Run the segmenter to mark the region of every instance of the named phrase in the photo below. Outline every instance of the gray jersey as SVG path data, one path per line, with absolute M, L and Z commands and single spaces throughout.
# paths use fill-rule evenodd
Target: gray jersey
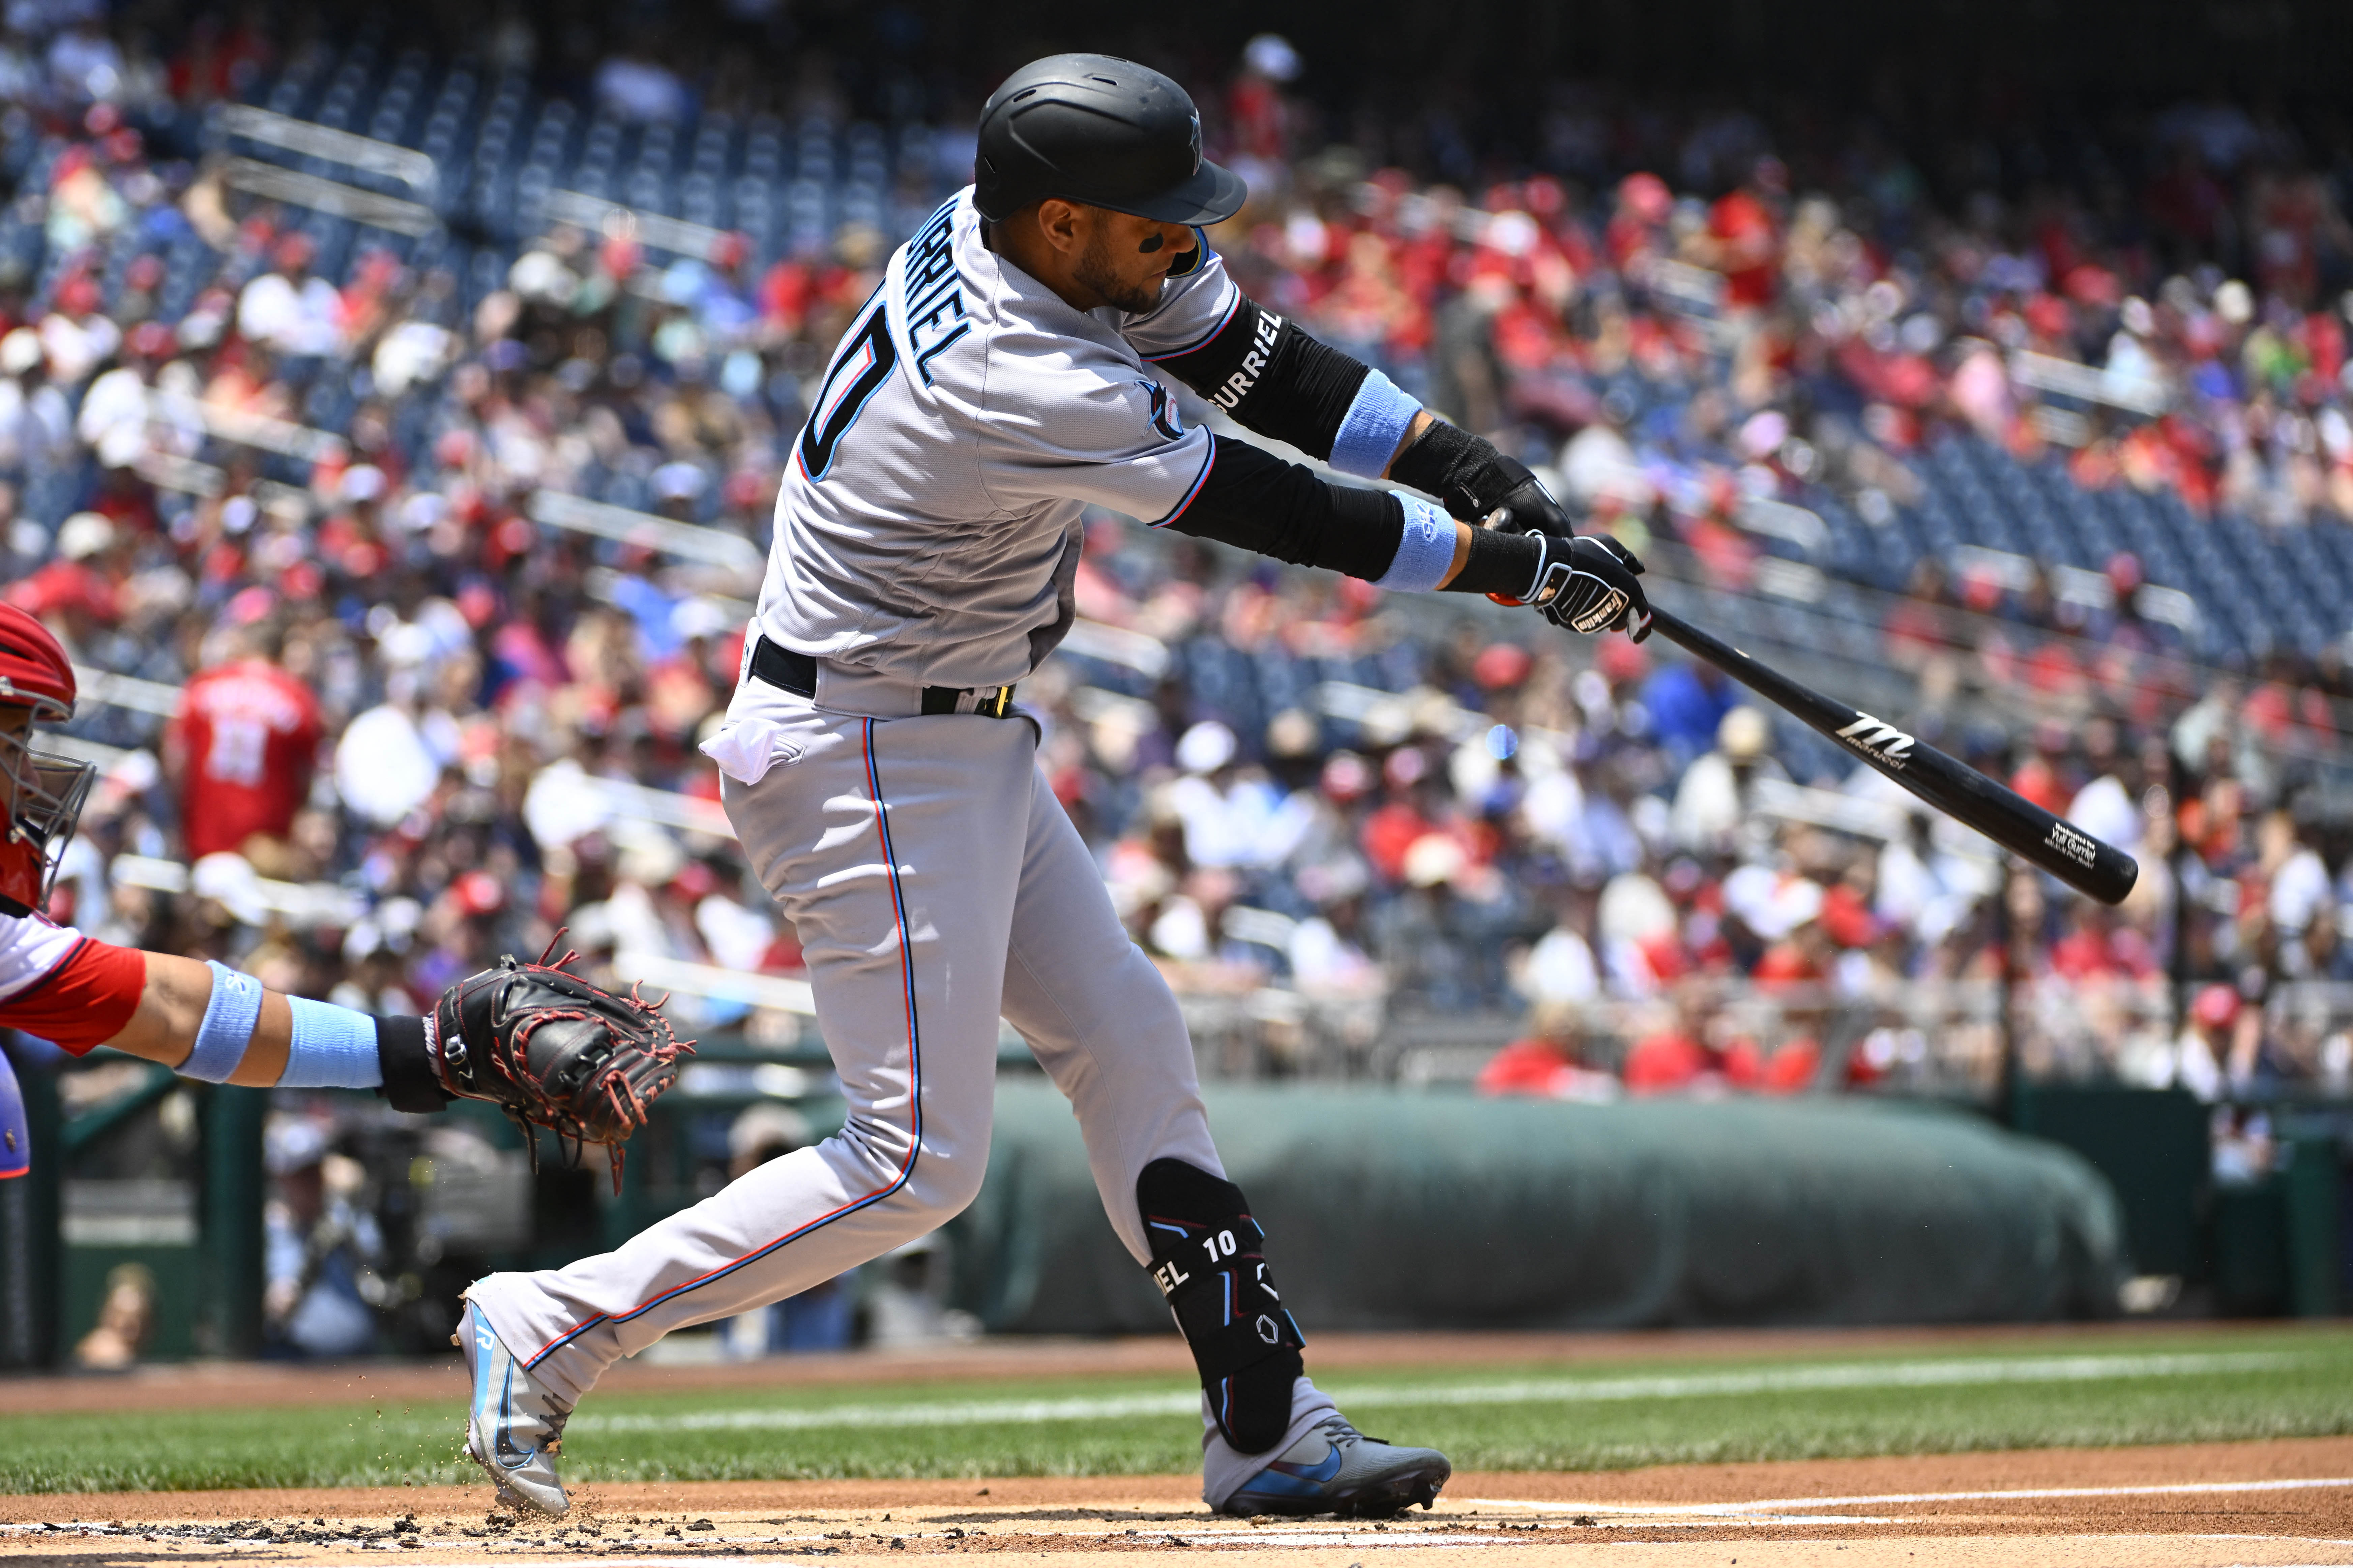
M 783 479 L 756 625 L 770 639 L 794 649 L 916 684 L 957 687 L 1008 685 L 1027 677 L 1069 628 L 1083 508 L 1094 503 L 1160 526 L 1179 517 L 1208 476 L 1214 451 L 1207 430 L 1186 427 L 1146 358 L 1179 353 L 1211 335 L 1235 309 L 1240 294 L 1215 256 L 1167 284 L 1152 312 L 1080 311 L 986 247 L 969 187 L 939 209 L 898 252 L 829 363 Z

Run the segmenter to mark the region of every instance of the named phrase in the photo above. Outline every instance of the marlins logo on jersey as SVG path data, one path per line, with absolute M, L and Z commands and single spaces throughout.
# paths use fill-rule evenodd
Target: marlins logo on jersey
M 1171 441 L 1182 439 L 1185 430 L 1172 396 L 1165 386 L 1156 382 L 1141 383 L 1146 389 L 1150 401 L 1150 420 L 1155 428 Z

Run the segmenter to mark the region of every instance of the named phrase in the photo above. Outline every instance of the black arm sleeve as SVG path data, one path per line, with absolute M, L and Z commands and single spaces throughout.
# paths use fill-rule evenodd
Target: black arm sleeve
M 1198 344 L 1153 362 L 1201 395 L 1219 405 L 1245 426 L 1328 461 L 1339 428 L 1369 370 L 1362 363 L 1323 343 L 1244 296 L 1219 330 Z
M 1392 461 L 1389 477 L 1435 497 L 1456 517 L 1475 521 L 1498 506 L 1517 485 L 1533 477 L 1524 466 L 1505 457 L 1487 440 L 1442 420 L 1435 420 Z
M 1191 501 L 1164 526 L 1299 564 L 1326 568 L 1369 582 L 1387 574 L 1403 534 L 1403 504 L 1389 491 L 1332 484 L 1247 442 L 1215 436 L 1211 469 Z M 1445 591 L 1521 595 L 1532 585 L 1546 554 L 1541 536 L 1473 528 L 1469 555 Z
M 1249 443 L 1216 436 L 1210 471 L 1189 503 L 1165 525 L 1192 536 L 1212 539 L 1293 563 L 1327 568 L 1370 582 L 1388 573 L 1404 531 L 1404 512 L 1398 499 L 1385 490 L 1331 485 L 1303 466 L 1285 461 Z

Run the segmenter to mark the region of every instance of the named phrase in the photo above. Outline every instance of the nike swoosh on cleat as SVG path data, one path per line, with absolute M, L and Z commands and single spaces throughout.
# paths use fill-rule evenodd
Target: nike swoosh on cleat
M 1314 1467 L 1276 1460 L 1269 1468 L 1304 1479 L 1319 1483 L 1326 1482 L 1337 1476 L 1342 1465 L 1344 1456 L 1337 1446 L 1329 1448 L 1324 1458 Z
M 518 1448 L 513 1436 L 515 1423 L 508 1413 L 515 1408 L 515 1367 L 508 1366 L 505 1376 L 499 1384 L 499 1430 L 490 1445 L 490 1451 L 506 1469 L 521 1469 L 539 1454 L 539 1448 Z
M 512 1368 L 510 1367 L 501 1388 L 501 1416 L 494 1447 L 500 1463 L 509 1469 L 519 1468 L 528 1464 L 538 1451 L 535 1447 L 529 1450 L 521 1449 L 511 1441 L 512 1423 L 511 1418 Z M 510 1460 L 509 1455 L 517 1456 Z

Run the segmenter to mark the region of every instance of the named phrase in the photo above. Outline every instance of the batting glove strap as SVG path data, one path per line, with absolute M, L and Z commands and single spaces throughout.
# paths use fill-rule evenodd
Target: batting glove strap
M 1623 629 L 1638 642 L 1649 636 L 1651 616 L 1638 576 L 1644 571 L 1639 560 L 1620 542 L 1605 535 L 1585 535 L 1565 541 L 1546 540 L 1546 556 L 1524 598 L 1556 625 L 1589 636 L 1609 629 Z

